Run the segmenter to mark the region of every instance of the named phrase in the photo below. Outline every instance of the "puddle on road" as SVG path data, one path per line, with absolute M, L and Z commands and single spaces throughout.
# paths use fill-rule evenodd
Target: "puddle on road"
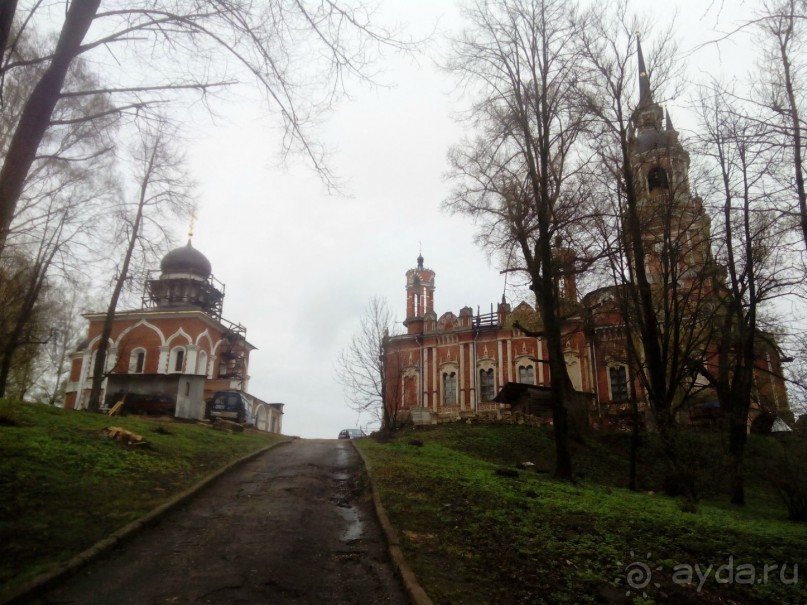
M 351 481 L 352 475 L 348 470 L 350 463 L 350 457 L 349 444 L 340 442 L 337 447 L 333 461 L 335 467 L 332 472 L 332 478 L 336 484 L 335 496 L 331 498 L 337 505 L 337 510 L 345 523 L 345 527 L 341 533 L 340 540 L 344 543 L 350 544 L 359 540 L 364 533 L 364 525 L 357 508 L 350 505 L 351 495 Z
M 341 541 L 348 543 L 358 540 L 364 532 L 364 525 L 358 511 L 353 507 L 336 507 L 339 513 L 345 521 L 347 526 L 340 536 Z

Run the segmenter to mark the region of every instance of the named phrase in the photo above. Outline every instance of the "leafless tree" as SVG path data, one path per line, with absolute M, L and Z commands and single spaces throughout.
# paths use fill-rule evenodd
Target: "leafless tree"
M 807 47 L 807 2 L 803 0 L 763 0 L 750 18 L 734 26 L 725 34 L 709 43 L 721 45 L 725 40 L 742 38 L 758 49 L 757 68 L 750 73 L 750 78 L 740 92 L 732 91 L 730 95 L 747 118 L 755 121 L 759 127 L 764 129 L 769 143 L 779 148 L 780 162 L 771 168 L 771 174 L 777 176 L 781 187 L 790 191 L 791 196 L 783 196 L 778 200 L 779 210 L 783 215 L 797 218 L 795 225 L 807 247 L 807 195 L 805 157 L 807 150 L 807 128 L 804 117 L 807 88 L 807 63 L 804 58 Z M 718 16 L 723 17 L 720 6 Z
M 716 249 L 725 268 L 726 279 L 720 290 L 720 307 L 715 316 L 720 328 L 717 350 L 703 359 L 701 371 L 715 388 L 721 407 L 729 416 L 729 450 L 732 462 L 732 480 L 731 501 L 735 504 L 745 504 L 743 470 L 748 418 L 752 400 L 756 398 L 762 407 L 767 407 L 756 392 L 755 375 L 770 369 L 759 362 L 772 354 L 779 359 L 776 339 L 766 332 L 763 312 L 777 298 L 797 291 L 804 278 L 798 264 L 794 224 L 797 219 L 783 221 L 780 213 L 782 190 L 772 181 L 777 166 L 789 152 L 770 137 L 765 121 L 743 113 L 736 96 L 716 82 L 700 90 L 701 152 L 713 160 L 720 202 L 721 229 Z M 773 370 L 781 380 L 781 370 L 777 367 Z
M 8 234 L 5 257 L 0 259 L 3 269 L 0 281 L 9 298 L 3 312 L 2 361 L 0 365 L 0 392 L 5 390 L 9 376 L 21 374 L 13 366 L 37 360 L 44 342 L 53 340 L 49 334 L 40 333 L 45 325 L 37 310 L 48 303 L 38 298 L 53 289 L 53 284 L 63 282 L 84 269 L 78 259 L 91 243 L 93 237 L 92 226 L 98 226 L 97 212 L 106 200 L 115 130 L 111 118 L 93 123 L 73 122 L 54 125 L 43 137 L 39 152 L 29 171 L 15 211 L 13 230 Z M 34 60 L 42 43 L 32 34 L 16 37 L 13 54 L 21 61 L 31 63 L 3 74 L 2 113 L 0 119 L 0 150 L 6 154 L 28 97 L 41 76 L 42 67 Z M 105 106 L 104 99 L 88 96 L 67 100 L 53 115 L 57 119 L 75 112 L 96 110 Z M 67 82 L 73 86 L 93 87 L 96 80 L 83 61 L 75 60 L 66 75 Z M 22 297 L 20 304 L 10 304 L 16 296 Z
M 46 132 L 53 126 L 127 116 L 139 116 L 187 91 L 195 92 L 206 102 L 208 92 L 233 83 L 242 75 L 255 81 L 285 128 L 284 150 L 301 150 L 328 183 L 332 182 L 320 148 L 310 134 L 314 118 L 343 93 L 347 77 L 365 77 L 367 67 L 379 46 L 405 47 L 387 32 L 370 24 L 371 13 L 363 4 L 343 5 L 336 2 L 308 2 L 304 0 L 272 0 L 263 4 L 245 0 L 211 0 L 207 2 L 186 2 L 182 0 L 77 0 L 61 3 L 32 2 L 20 7 L 14 2 L 4 2 L 0 14 L 1 85 L 17 71 L 37 64 L 42 70 L 30 93 L 26 95 L 0 169 L 0 255 L 4 246 L 26 181 Z M 49 24 L 62 22 L 54 45 L 31 58 L 17 53 L 22 36 L 44 23 Z M 68 73 L 78 56 L 104 70 L 104 82 L 95 87 L 72 88 L 65 85 Z M 60 109 L 73 98 L 104 98 L 110 106 L 92 108 L 59 117 Z
M 568 445 L 569 425 L 568 407 L 574 390 L 566 368 L 563 346 L 564 338 L 559 283 L 562 272 L 557 253 L 569 231 L 570 217 L 579 215 L 579 182 L 571 178 L 580 159 L 575 153 L 575 145 L 584 117 L 579 111 L 575 86 L 579 65 L 573 41 L 579 34 L 575 3 L 552 0 L 497 0 L 477 3 L 465 12 L 470 27 L 454 42 L 447 70 L 456 75 L 473 100 L 467 121 L 477 136 L 475 141 L 461 143 L 450 152 L 451 174 L 457 185 L 445 205 L 449 210 L 469 215 L 481 223 L 480 239 L 490 250 L 513 248 L 519 253 L 515 266 L 504 269 L 523 271 L 528 277 L 542 318 L 550 368 L 556 455 L 555 476 L 571 479 L 572 463 Z
M 29 391 L 29 398 L 34 401 L 45 403 L 52 406 L 61 405 L 64 400 L 70 365 L 70 354 L 74 351 L 84 332 L 83 319 L 80 314 L 84 304 L 85 289 L 76 283 L 52 283 L 41 299 L 46 320 L 47 332 L 41 344 L 38 348 L 32 387 Z
M 680 158 L 687 166 L 667 167 L 667 184 L 648 201 L 647 170 L 677 137 L 669 123 L 665 124 L 650 85 L 667 83 L 675 71 L 675 46 L 669 29 L 655 36 L 656 43 L 649 55 L 651 61 L 646 64 L 640 51 L 636 31 L 650 31 L 635 17 L 631 16 L 626 3 L 620 3 L 613 12 L 590 11 L 581 41 L 587 72 L 581 83 L 586 92 L 585 106 L 593 117 L 591 142 L 602 163 L 610 169 L 618 188 L 618 226 L 625 263 L 619 278 L 626 286 L 628 321 L 632 326 L 627 344 L 635 347 L 634 360 L 642 360 L 636 369 L 662 440 L 669 467 L 668 483 L 692 503 L 695 498 L 694 485 L 679 453 L 675 415 L 683 395 L 681 386 L 691 384 L 688 353 L 702 346 L 702 323 L 692 307 L 702 308 L 704 301 L 700 293 L 706 282 L 701 276 L 680 288 L 680 256 L 688 254 L 680 237 L 704 219 L 691 198 L 687 176 L 688 158 Z M 702 241 L 703 252 L 708 254 L 709 242 Z M 639 94 L 637 99 L 636 76 L 639 72 Z M 646 118 L 654 123 L 642 123 Z
M 388 354 L 386 344 L 394 329 L 395 323 L 385 300 L 372 297 L 363 315 L 358 330 L 354 335 L 349 345 L 338 354 L 335 367 L 335 378 L 343 387 L 351 408 L 360 413 L 368 413 L 380 421 L 382 430 L 395 430 L 398 425 L 398 413 L 401 403 L 403 368 L 399 357 L 395 352 Z
M 74 221 L 73 206 L 80 198 L 80 190 L 68 187 L 62 182 L 62 189 L 55 196 L 50 192 L 37 202 L 36 217 L 22 234 L 17 234 L 12 254 L 0 259 L 0 287 L 3 291 L 3 329 L 0 338 L 0 395 L 4 392 L 19 349 L 24 346 L 44 343 L 41 333 L 42 323 L 37 311 L 42 305 L 39 297 L 47 290 L 49 277 L 53 277 L 59 267 L 64 269 L 63 258 L 67 249 L 82 233 L 86 227 L 85 223 Z M 65 191 L 74 191 L 78 197 L 66 204 L 62 196 Z
M 114 283 L 101 333 L 94 363 L 88 409 L 95 411 L 101 406 L 100 397 L 105 368 L 107 364 L 106 358 L 116 310 L 122 293 L 129 277 L 136 251 L 144 247 L 148 253 L 150 238 L 143 236 L 144 224 L 149 221 L 160 224 L 159 217 L 188 215 L 192 204 L 192 183 L 184 170 L 181 157 L 172 144 L 174 133 L 167 122 L 155 124 L 151 122 L 145 126 L 133 152 L 133 158 L 138 166 L 136 175 L 137 183 L 136 202 L 122 205 L 121 224 L 122 231 L 120 239 L 125 245 Z
M 805 246 L 807 246 L 807 199 L 805 155 L 807 155 L 807 126 L 804 122 L 805 106 L 807 99 L 807 62 L 804 57 L 807 47 L 807 4 L 804 0 L 766 0 L 751 25 L 761 34 L 762 54 L 759 60 L 758 78 L 752 92 L 755 103 L 766 110 L 759 118 L 764 125 L 769 142 L 781 146 L 781 167 L 790 167 L 782 172 L 782 183 L 792 194 L 795 204 L 785 199 L 778 200 L 787 213 L 798 216 L 801 233 Z

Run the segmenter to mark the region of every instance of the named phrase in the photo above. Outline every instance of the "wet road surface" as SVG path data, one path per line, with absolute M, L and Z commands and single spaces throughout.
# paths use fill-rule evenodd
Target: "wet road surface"
M 362 478 L 362 462 L 349 442 L 332 440 L 296 440 L 272 449 L 218 479 L 194 497 L 107 555 L 34 602 L 52 604 L 263 604 L 381 604 L 402 605 L 408 602 L 388 559 L 385 543 Z

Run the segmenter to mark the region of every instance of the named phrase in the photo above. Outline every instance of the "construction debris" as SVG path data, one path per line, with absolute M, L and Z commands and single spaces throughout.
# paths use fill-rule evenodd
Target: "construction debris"
M 107 438 L 128 444 L 138 444 L 145 443 L 144 438 L 140 435 L 119 427 L 112 426 L 105 429 L 104 432 Z

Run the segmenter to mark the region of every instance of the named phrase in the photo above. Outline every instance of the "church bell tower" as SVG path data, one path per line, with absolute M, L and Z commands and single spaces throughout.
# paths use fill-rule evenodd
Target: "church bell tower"
M 434 314 L 435 272 L 430 269 L 424 267 L 422 254 L 417 257 L 417 267 L 407 271 L 406 276 L 407 306 L 405 325 L 409 334 L 422 333 L 424 329 L 424 321 L 427 314 Z

